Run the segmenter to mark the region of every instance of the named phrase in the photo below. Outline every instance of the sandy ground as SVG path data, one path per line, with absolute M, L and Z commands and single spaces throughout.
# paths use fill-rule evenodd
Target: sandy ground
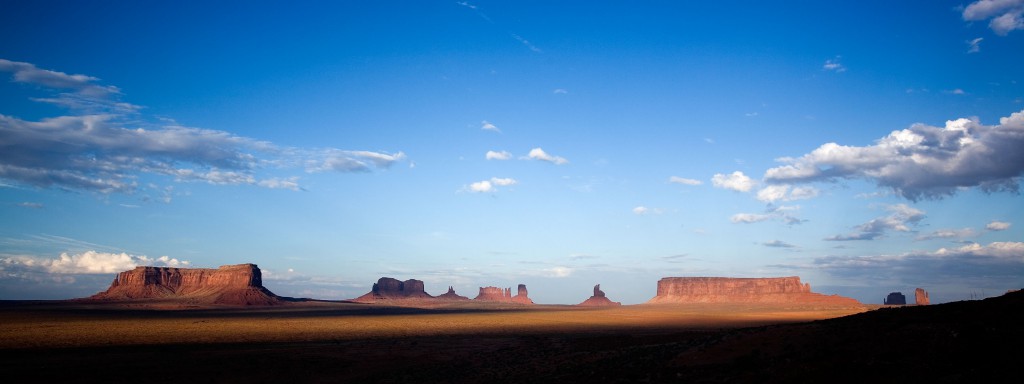
M 168 310 L 165 304 L 151 302 L 120 306 L 38 302 L 0 302 L 0 371 L 9 383 L 68 382 L 140 383 L 307 382 L 344 383 L 607 383 L 668 382 L 696 383 L 881 382 L 1019 382 L 1018 366 L 1024 355 L 1019 347 L 1024 341 L 1024 293 L 1008 297 L 921 307 L 881 308 L 875 306 L 841 308 L 756 305 L 721 305 L 631 306 L 596 308 L 467 304 L 418 308 L 326 302 L 306 302 L 266 308 L 197 308 Z

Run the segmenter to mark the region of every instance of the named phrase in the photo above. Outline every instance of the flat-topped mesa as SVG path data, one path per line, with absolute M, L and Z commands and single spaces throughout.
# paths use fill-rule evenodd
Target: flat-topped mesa
M 619 302 L 614 302 L 607 298 L 604 292 L 600 288 L 600 284 L 594 285 L 594 294 L 589 298 L 583 302 L 576 305 L 581 306 L 618 306 L 622 304 Z
M 371 291 L 351 301 L 368 303 L 383 300 L 429 299 L 434 297 L 425 292 L 423 281 L 412 279 L 401 281 L 388 277 L 381 277 L 378 282 L 373 284 Z
M 758 278 L 698 277 L 668 277 L 659 279 L 656 296 L 647 302 L 651 304 L 682 303 L 786 303 L 840 305 L 862 305 L 854 299 L 835 295 L 825 295 L 811 292 L 810 285 L 801 283 L 799 277 Z
M 262 286 L 261 270 L 254 264 L 225 265 L 216 269 L 194 268 L 180 268 L 141 266 L 129 271 L 119 273 L 107 290 L 90 297 L 91 300 L 114 301 L 157 299 L 179 300 L 191 304 L 263 305 L 272 305 L 281 303 L 280 298 Z
M 511 295 L 511 288 L 500 288 L 491 286 L 485 287 L 480 287 L 479 295 L 472 300 L 498 302 L 507 302 L 525 304 L 534 304 L 528 296 L 528 292 L 526 288 L 525 284 L 519 284 L 516 297 Z

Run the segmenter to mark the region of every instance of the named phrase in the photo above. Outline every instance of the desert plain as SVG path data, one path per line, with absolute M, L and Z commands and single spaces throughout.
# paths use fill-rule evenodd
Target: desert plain
M 269 307 L 199 306 L 187 307 L 162 306 L 159 301 L 104 303 L 72 301 L 0 301 L 0 367 L 13 382 L 438 382 L 469 383 L 524 382 L 772 382 L 815 381 L 852 382 L 881 377 L 960 382 L 982 378 L 997 380 L 1010 370 L 1010 361 L 1021 356 L 1019 349 L 994 354 L 999 344 L 1022 341 L 1020 312 L 1020 294 L 978 301 L 916 307 L 882 308 L 878 306 L 809 306 L 770 304 L 633 305 L 593 308 L 558 305 L 523 306 L 498 303 L 456 303 L 416 307 L 305 300 Z

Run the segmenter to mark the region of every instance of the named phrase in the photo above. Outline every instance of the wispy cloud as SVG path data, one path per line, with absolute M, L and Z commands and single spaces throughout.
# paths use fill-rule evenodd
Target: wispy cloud
M 837 56 L 827 60 L 823 65 L 822 69 L 826 71 L 832 71 L 837 73 L 841 73 L 846 71 L 846 67 L 840 62 L 841 56 Z
M 762 245 L 767 247 L 782 248 L 795 248 L 796 246 L 792 244 L 783 241 L 777 240 L 773 240 L 766 242 L 762 243 Z
M 945 127 L 936 127 L 918 123 L 882 138 L 873 145 L 861 147 L 826 143 L 813 151 L 798 158 L 780 158 L 785 165 L 767 170 L 763 179 L 770 183 L 789 184 L 850 179 L 865 179 L 874 181 L 880 186 L 890 188 L 900 195 L 912 201 L 928 198 L 938 199 L 949 196 L 966 187 L 976 187 L 986 192 L 1008 191 L 1016 193 L 1019 189 L 1020 178 L 1024 170 L 1024 110 L 1000 119 L 999 125 L 982 125 L 977 118 L 964 118 L 947 121 Z
M 800 224 L 806 221 L 797 217 L 794 213 L 801 208 L 798 206 L 776 206 L 769 204 L 764 213 L 742 213 L 736 214 L 730 217 L 731 222 L 739 224 L 749 224 L 773 220 L 778 220 L 788 225 Z
M 481 130 L 490 131 L 499 133 L 503 132 L 495 125 L 485 120 L 481 122 Z
M 543 51 L 534 45 L 529 41 L 518 35 L 513 33 L 511 36 L 518 41 L 528 48 L 532 51 L 537 53 L 541 53 Z
M 670 176 L 669 183 L 672 183 L 686 185 L 695 186 L 703 184 L 703 182 L 699 180 L 686 178 L 675 176 Z
M 184 267 L 190 265 L 190 262 L 164 256 L 153 258 L 142 255 L 133 255 L 125 253 L 113 253 L 91 251 L 80 253 L 61 253 L 59 257 L 55 259 L 13 255 L 0 258 L 0 265 L 5 269 L 30 270 L 40 272 L 63 274 L 101 274 L 116 273 L 132 269 L 141 265 L 146 265 L 176 267 Z
M 969 46 L 967 52 L 968 53 L 976 53 L 980 52 L 980 43 L 984 39 L 980 37 L 966 42 Z
M 915 225 L 925 218 L 925 212 L 908 206 L 904 204 L 887 206 L 886 209 L 892 213 L 887 216 L 877 218 L 855 227 L 856 232 L 845 235 L 837 235 L 826 238 L 823 240 L 832 241 L 873 240 L 883 236 L 889 231 L 907 232 L 911 231 L 910 226 Z
M 568 91 L 565 89 L 561 88 L 557 88 L 553 90 L 552 93 L 557 94 L 568 94 Z
M 176 182 L 200 181 L 218 185 L 248 185 L 298 190 L 297 177 L 263 179 L 259 174 L 262 169 L 304 167 L 307 172 L 366 172 L 385 168 L 405 158 L 404 153 L 344 150 L 332 148 L 314 149 L 282 147 L 275 144 L 222 131 L 187 127 L 162 119 L 154 119 L 138 115 L 138 109 L 116 100 L 122 94 L 116 87 L 99 85 L 97 78 L 40 69 L 31 64 L 0 60 L 0 71 L 12 72 L 15 81 L 39 85 L 43 90 L 74 91 L 60 94 L 55 98 L 35 98 L 36 101 L 55 102 L 70 109 L 75 114 L 28 121 L 0 113 L 0 133 L 5 139 L 0 145 L 0 179 L 41 188 L 53 187 L 102 193 L 134 193 L 139 188 L 138 179 L 143 175 L 167 177 Z
M 529 152 L 528 157 L 530 159 L 544 161 L 549 162 L 553 164 L 560 165 L 564 165 L 570 162 L 566 159 L 559 156 L 551 155 L 545 152 L 542 148 L 538 147 L 533 149 Z
M 992 31 L 998 35 L 1006 36 L 1009 32 L 1016 30 L 1024 29 L 1024 0 L 980 0 L 972 3 L 965 7 L 962 13 L 963 20 L 968 21 L 978 21 L 990 19 L 989 26 Z
M 44 207 L 44 204 L 35 202 L 22 202 L 17 204 L 18 206 L 28 208 L 36 209 L 40 209 Z
M 941 229 L 916 237 L 915 240 L 920 241 L 936 239 L 961 239 L 978 236 L 978 234 L 973 228 L 963 228 L 961 229 Z
M 651 208 L 644 206 L 637 206 L 631 210 L 634 214 L 639 215 L 659 215 L 663 213 L 662 209 L 658 208 Z

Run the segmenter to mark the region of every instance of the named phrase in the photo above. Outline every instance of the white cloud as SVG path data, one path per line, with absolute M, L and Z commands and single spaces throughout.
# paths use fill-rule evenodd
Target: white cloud
M 563 157 L 551 155 L 547 153 L 541 148 L 532 148 L 528 155 L 528 158 L 536 160 L 544 161 L 559 165 L 567 164 L 569 161 Z
M 943 91 L 945 93 L 953 95 L 965 95 L 966 93 L 965 91 L 959 88 L 955 88 L 955 89 Z
M 986 225 L 986 229 L 992 231 L 1001 231 L 1009 229 L 1012 223 L 1006 222 L 996 221 L 992 221 Z
M 555 266 L 555 267 L 544 269 L 544 273 L 547 277 L 562 278 L 567 277 L 571 275 L 573 271 L 573 269 L 567 267 L 559 266 Z
M 876 218 L 866 223 L 855 227 L 857 231 L 846 235 L 837 235 L 826 238 L 825 240 L 831 241 L 872 240 L 884 236 L 887 231 L 910 232 L 910 225 L 915 225 L 925 218 L 925 212 L 908 206 L 904 204 L 899 204 L 886 207 L 886 209 L 892 213 L 888 216 Z
M 733 223 L 755 223 L 765 221 L 771 219 L 772 217 L 771 215 L 765 214 L 739 213 L 732 216 L 730 219 Z
M 40 209 L 44 207 L 44 204 L 40 203 L 32 202 L 23 202 L 16 205 L 27 208 Z
M 915 240 L 921 241 L 935 239 L 944 239 L 959 238 L 959 239 L 977 236 L 977 232 L 971 228 L 963 228 L 961 229 L 940 229 L 927 234 L 916 237 Z
M 57 104 L 69 108 L 77 114 L 30 121 L 0 114 L 0 175 L 0 179 L 42 188 L 52 187 L 105 193 L 134 193 L 138 188 L 138 179 L 142 174 L 169 177 L 178 182 L 200 181 L 218 185 L 242 184 L 276 188 L 299 189 L 294 178 L 260 180 L 260 169 L 305 167 L 307 172 L 335 171 L 342 172 L 364 172 L 386 168 L 406 157 L 402 152 L 392 153 L 344 150 L 330 148 L 313 150 L 278 146 L 271 143 L 216 130 L 183 127 L 168 119 L 158 119 L 138 114 L 139 108 L 116 100 L 121 94 L 117 87 L 99 85 L 97 78 L 40 69 L 31 64 L 0 60 L 0 71 L 13 73 L 14 81 L 40 85 L 37 91 L 72 90 L 74 93 L 61 93 L 55 98 L 35 98 L 31 100 Z
M 157 258 L 150 258 L 144 255 L 140 256 L 123 253 L 114 253 L 91 251 L 73 254 L 63 253 L 56 259 L 41 258 L 26 256 L 12 256 L 0 259 L 0 264 L 7 265 L 13 265 L 25 269 L 49 273 L 64 274 L 96 274 L 117 273 L 135 268 L 140 265 L 178 267 L 190 265 L 189 261 L 183 261 L 165 256 Z
M 980 52 L 980 43 L 984 39 L 980 37 L 972 40 L 968 41 L 967 42 L 969 46 L 967 53 L 975 53 Z
M 560 88 L 556 88 L 558 89 L 554 89 L 553 92 L 555 94 L 568 94 L 568 91 L 564 89 Z
M 827 71 L 833 71 L 838 73 L 845 72 L 846 68 L 840 63 L 841 56 L 836 56 L 835 58 L 826 60 L 826 61 L 822 68 Z
M 983 125 L 975 118 L 963 118 L 946 122 L 945 128 L 916 124 L 907 129 L 892 132 L 872 145 L 861 147 L 826 143 L 813 151 L 798 158 L 779 158 L 785 165 L 766 170 L 764 179 L 770 183 L 800 183 L 846 179 L 869 179 L 912 201 L 928 198 L 936 199 L 953 195 L 961 188 L 976 187 L 987 192 L 1007 191 L 1018 192 L 1021 175 L 1024 171 L 1024 110 L 1000 119 L 1000 124 L 992 126 Z
M 495 152 L 497 151 L 487 151 L 484 157 L 488 160 L 508 160 L 512 158 L 512 153 L 505 151 Z
M 684 178 L 676 176 L 672 176 L 669 178 L 669 182 L 672 183 L 695 186 L 703 184 L 700 180 Z
M 510 178 L 498 178 L 494 177 L 496 178 L 491 178 L 490 180 L 494 185 L 499 186 L 509 186 L 517 184 L 517 180 Z
M 784 184 L 774 184 L 765 187 L 758 191 L 757 195 L 757 199 L 764 202 L 788 201 L 808 199 L 818 196 L 819 192 L 816 188 L 810 187 L 794 187 Z
M 501 133 L 501 131 L 498 127 L 491 123 L 485 120 L 481 122 L 481 130 L 491 131 Z
M 537 52 L 535 53 L 540 53 L 543 51 L 537 47 L 531 43 L 531 42 L 516 34 L 511 34 L 512 37 L 521 43 L 532 51 Z
M 463 187 L 463 190 L 476 193 L 490 193 L 498 191 L 498 186 L 509 186 L 517 184 L 517 180 L 510 178 L 501 178 L 493 177 L 489 180 L 485 180 L 471 183 L 467 186 Z
M 638 206 L 634 208 L 633 209 L 633 213 L 639 215 L 644 215 L 653 214 L 655 215 L 662 214 L 662 210 L 656 208 L 652 209 L 642 206 Z
M 712 178 L 712 184 L 716 187 L 733 190 L 741 192 L 748 192 L 754 187 L 755 183 L 752 179 L 745 175 L 740 171 L 736 171 L 729 175 L 721 174 L 715 174 Z
M 1005 35 L 1014 30 L 1024 29 L 1024 0 L 980 0 L 972 3 L 965 7 L 962 13 L 962 18 L 966 21 L 978 21 L 992 18 L 988 26 L 998 35 Z

